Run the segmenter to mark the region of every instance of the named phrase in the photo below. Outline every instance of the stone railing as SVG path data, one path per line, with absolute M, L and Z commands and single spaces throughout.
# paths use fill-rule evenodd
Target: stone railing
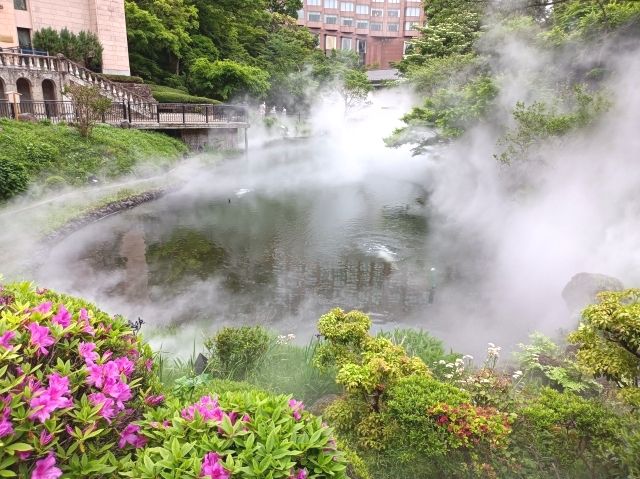
M 96 73 L 62 56 L 27 55 L 13 52 L 0 51 L 0 68 L 19 69 L 27 70 L 34 72 L 66 74 L 82 84 L 97 86 L 103 95 L 116 102 L 130 103 L 133 107 L 148 103 L 149 99 L 136 94 Z

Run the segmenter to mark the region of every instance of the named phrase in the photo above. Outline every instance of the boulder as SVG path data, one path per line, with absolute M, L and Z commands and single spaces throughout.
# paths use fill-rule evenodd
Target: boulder
M 588 305 L 596 301 L 598 293 L 604 291 L 620 291 L 624 289 L 623 283 L 617 278 L 601 274 L 581 272 L 573 276 L 562 291 L 562 296 L 568 308 L 572 314 L 578 313 Z

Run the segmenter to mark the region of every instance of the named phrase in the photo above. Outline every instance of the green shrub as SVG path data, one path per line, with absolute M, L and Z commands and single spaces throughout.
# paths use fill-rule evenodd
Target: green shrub
M 439 369 L 445 369 L 440 367 L 439 361 L 445 361 L 445 363 L 453 363 L 456 359 L 462 356 L 457 353 L 446 353 L 442 341 L 434 337 L 428 331 L 409 329 L 396 329 L 389 332 L 380 332 L 378 336 L 385 337 L 392 341 L 396 345 L 403 347 L 407 355 L 419 357 L 434 372 Z
M 225 378 L 243 379 L 260 363 L 269 349 L 272 339 L 264 328 L 260 326 L 244 326 L 237 328 L 225 327 L 213 336 L 205 341 L 205 346 L 209 352 L 210 366 L 215 372 Z
M 65 478 L 106 477 L 116 469 L 117 458 L 125 453 L 117 446 L 130 423 L 140 418 L 149 405 L 162 401 L 153 375 L 149 374 L 153 367 L 150 349 L 137 338 L 127 322 L 119 317 L 111 317 L 86 301 L 44 290 L 36 290 L 29 283 L 5 285 L 0 291 L 0 405 L 0 477 L 31 477 L 32 471 L 48 466 L 63 473 Z
M 220 104 L 221 102 L 217 100 L 205 97 L 190 95 L 185 88 L 184 90 L 165 86 L 154 85 L 150 85 L 153 97 L 160 103 L 178 103 L 201 104 Z
M 7 200 L 16 195 L 27 190 L 29 179 L 26 169 L 23 165 L 0 156 L 0 201 Z
M 44 183 L 44 189 L 51 191 L 58 191 L 63 189 L 67 184 L 66 180 L 60 176 L 51 176 L 47 177 Z
M 618 466 L 614 453 L 619 442 L 623 423 L 619 417 L 597 400 L 584 398 L 569 392 L 559 392 L 546 387 L 538 397 L 531 399 L 518 413 L 518 418 L 514 425 L 513 442 L 513 450 L 530 461 L 522 461 L 530 469 L 523 472 L 522 477 L 590 477 L 594 478 L 629 477 Z
M 109 74 L 101 74 L 102 77 L 112 82 L 119 83 L 128 83 L 143 84 L 144 82 L 143 78 L 136 76 L 121 75 Z
M 228 392 L 218 397 L 204 396 L 195 403 L 187 405 L 174 400 L 167 407 L 150 412 L 138 424 L 139 434 L 147 440 L 146 448 L 136 450 L 132 456 L 121 461 L 121 475 L 138 479 L 165 477 L 197 478 L 207 474 L 211 477 L 240 479 L 259 478 L 346 478 L 346 460 L 344 454 L 338 450 L 330 429 L 321 420 L 304 411 L 302 403 L 285 396 L 275 396 L 259 391 Z M 213 467 L 217 472 L 211 474 Z

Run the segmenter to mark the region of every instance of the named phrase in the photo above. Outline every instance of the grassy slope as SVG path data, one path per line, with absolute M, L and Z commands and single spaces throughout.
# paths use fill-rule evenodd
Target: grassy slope
M 0 119 L 0 156 L 21 164 L 26 167 L 32 180 L 36 182 L 44 180 L 50 176 L 61 176 L 70 184 L 85 184 L 88 176 L 93 174 L 105 178 L 112 178 L 131 173 L 137 164 L 148 163 L 159 166 L 165 166 L 179 159 L 186 150 L 186 146 L 180 142 L 163 134 L 103 126 L 95 127 L 91 138 L 85 139 L 80 136 L 75 129 L 65 125 L 52 125 L 44 123 L 31 123 Z

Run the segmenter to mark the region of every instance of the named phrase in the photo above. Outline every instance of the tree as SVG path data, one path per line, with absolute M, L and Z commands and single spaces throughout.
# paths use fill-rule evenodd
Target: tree
M 259 98 L 264 96 L 269 88 L 269 73 L 259 68 L 241 64 L 230 60 L 225 60 L 212 62 L 205 58 L 198 58 L 191 69 L 190 83 L 196 93 L 225 101 L 239 95 L 248 94 Z
M 294 17 L 297 15 L 297 11 L 302 8 L 303 4 L 302 0 L 268 0 L 268 7 L 271 12 L 285 14 Z
M 76 120 L 75 125 L 81 136 L 88 138 L 91 134 L 93 128 L 97 122 L 101 119 L 102 115 L 108 111 L 111 106 L 111 100 L 100 95 L 100 89 L 96 86 L 85 86 L 72 83 L 64 88 L 64 94 L 70 97 L 74 107 Z
M 569 336 L 569 341 L 578 345 L 577 360 L 594 373 L 615 381 L 620 385 L 638 387 L 640 383 L 640 289 L 629 289 L 621 292 L 603 292 L 598 295 L 598 303 L 589 306 L 583 311 L 582 320 L 578 329 Z
M 101 71 L 103 48 L 96 34 L 90 32 L 82 31 L 76 34 L 65 28 L 59 32 L 49 27 L 34 32 L 33 41 L 34 48 L 47 51 L 51 54 L 62 54 L 70 60 L 77 62 L 94 71 Z
M 344 101 L 345 111 L 359 103 L 365 101 L 372 87 L 367 77 L 366 73 L 360 70 L 351 69 L 344 72 L 341 79 L 341 82 L 338 87 L 338 91 L 343 98 Z

